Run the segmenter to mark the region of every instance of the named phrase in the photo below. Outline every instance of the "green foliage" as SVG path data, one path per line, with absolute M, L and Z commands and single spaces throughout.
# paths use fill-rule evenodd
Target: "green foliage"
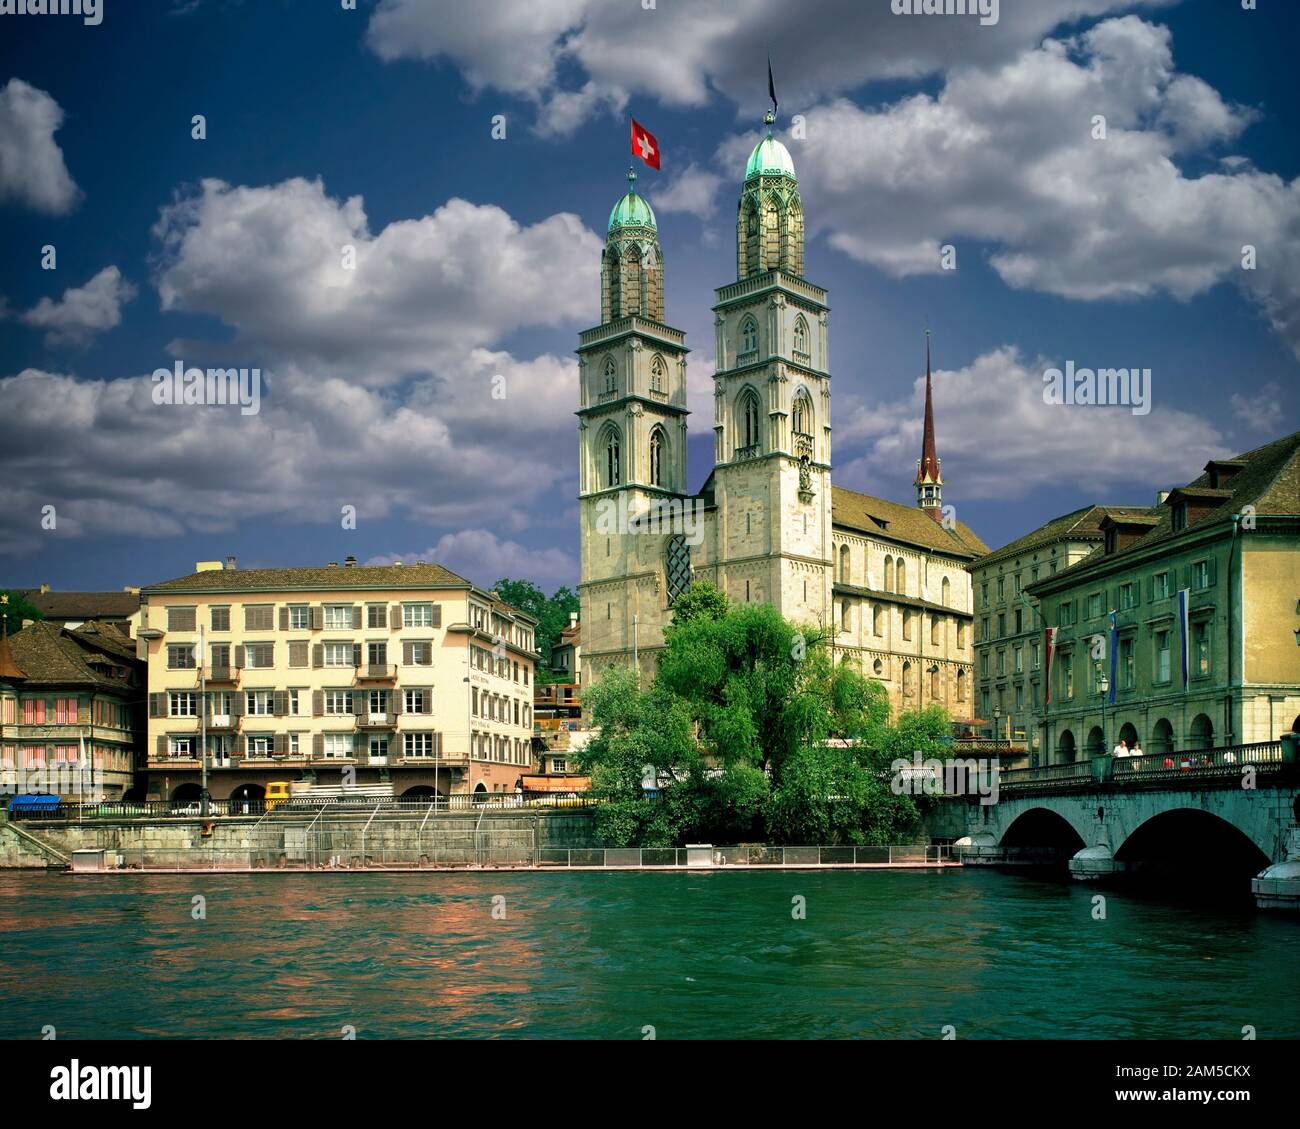
M 667 627 L 656 679 L 644 689 L 633 672 L 615 668 L 586 691 L 597 735 L 579 758 L 605 803 L 597 813 L 599 831 L 611 843 L 642 846 L 677 845 L 686 840 L 733 842 L 760 838 L 789 843 L 896 843 L 910 832 L 919 814 L 911 798 L 891 793 L 889 761 L 918 749 L 928 756 L 947 734 L 947 716 L 937 707 L 905 714 L 897 727 L 890 725 L 888 695 L 878 681 L 864 677 L 852 662 L 834 663 L 827 636 L 790 624 L 769 604 L 728 606 L 694 584 L 688 613 Z M 641 781 L 658 781 L 657 799 L 646 799 Z
M 716 620 L 725 616 L 729 606 L 729 601 L 725 594 L 709 581 L 694 581 L 673 603 L 673 624 L 683 624 L 692 619 L 701 618 Z
M 569 626 L 570 614 L 580 612 L 580 599 L 567 585 L 560 588 L 548 598 L 539 586 L 530 581 L 502 578 L 493 586 L 501 599 L 537 620 L 536 641 L 541 657 L 537 680 L 543 683 L 555 680 L 549 673 L 552 650 L 557 643 L 562 632 Z
M 8 589 L 0 589 L 0 597 L 8 600 L 0 599 L 0 615 L 3 619 L 7 633 L 12 635 L 22 630 L 24 620 L 43 620 L 43 613 L 16 591 Z

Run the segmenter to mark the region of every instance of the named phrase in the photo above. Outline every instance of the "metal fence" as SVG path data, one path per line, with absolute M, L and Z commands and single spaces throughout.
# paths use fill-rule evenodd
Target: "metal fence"
M 1145 752 L 1140 756 L 1098 755 L 1067 763 L 999 771 L 999 787 L 1005 791 L 1026 790 L 1049 791 L 1057 788 L 1138 785 L 1165 787 L 1199 787 L 1217 780 L 1234 783 L 1240 780 L 1243 768 L 1251 765 L 1257 773 L 1271 775 L 1297 768 L 1282 742 L 1261 742 L 1199 750 Z
M 558 870 L 669 870 L 754 868 L 929 867 L 956 865 L 949 845 L 818 846 L 701 846 L 678 848 L 537 848 L 532 831 L 519 829 L 467 832 L 417 831 L 407 845 L 363 840 L 354 833 L 328 829 L 240 848 L 201 846 L 183 849 L 140 847 L 105 850 L 106 868 L 129 871 L 322 871 L 523 868 Z

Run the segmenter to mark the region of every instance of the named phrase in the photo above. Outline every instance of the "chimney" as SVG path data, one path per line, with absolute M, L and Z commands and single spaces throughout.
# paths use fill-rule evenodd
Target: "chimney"
M 570 628 L 576 628 L 578 624 L 578 612 L 570 612 L 569 620 L 570 622 Z
M 236 557 L 232 555 L 226 558 L 226 570 L 236 570 Z
M 337 569 L 339 564 L 335 561 L 329 561 L 327 567 L 331 569 Z
M 349 555 L 345 558 L 344 565 L 345 568 L 352 568 L 357 565 L 357 561 L 354 555 Z
M 403 562 L 399 560 L 394 562 L 393 563 L 393 567 L 403 567 Z

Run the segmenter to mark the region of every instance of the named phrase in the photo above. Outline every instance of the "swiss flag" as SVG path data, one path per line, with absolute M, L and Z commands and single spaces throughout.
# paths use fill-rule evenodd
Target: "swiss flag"
M 631 152 L 640 157 L 651 167 L 660 170 L 660 154 L 657 139 L 636 121 L 632 118 L 631 127 Z

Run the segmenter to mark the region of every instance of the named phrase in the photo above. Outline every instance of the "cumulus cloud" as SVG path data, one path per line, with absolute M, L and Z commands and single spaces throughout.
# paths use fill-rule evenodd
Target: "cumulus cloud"
M 368 26 L 367 43 L 385 61 L 405 58 L 452 61 L 475 91 L 493 90 L 532 101 L 539 107 L 538 128 L 544 132 L 568 132 L 602 108 L 620 114 L 633 96 L 650 96 L 671 107 L 703 106 L 715 90 L 756 112 L 765 104 L 765 56 L 774 49 L 779 94 L 786 105 L 796 106 L 814 97 L 851 90 L 872 79 L 920 77 L 945 69 L 954 57 L 983 65 L 1009 58 L 1063 22 L 1135 7 L 1135 0 L 1044 0 L 1003 6 L 997 26 L 981 27 L 977 19 L 896 17 L 886 2 L 866 4 L 859 0 L 801 0 L 795 33 L 789 0 L 660 0 L 653 8 L 604 0 L 496 0 L 490 5 L 467 5 L 451 0 L 380 0 Z M 1136 0 L 1142 7 L 1159 7 L 1176 0 Z
M 157 284 L 163 309 L 209 312 L 236 329 L 241 348 L 349 371 L 356 380 L 382 382 L 492 343 L 523 326 L 556 325 L 593 316 L 602 242 L 572 214 L 555 214 L 531 226 L 520 225 L 501 208 L 453 198 L 430 215 L 391 223 L 375 235 L 370 232 L 361 196 L 342 201 L 329 196 L 321 182 L 295 178 L 275 185 L 250 187 L 210 180 L 164 209 L 154 232 L 162 247 Z M 344 265 L 350 253 L 356 267 Z
M 709 219 L 717 209 L 717 193 L 726 180 L 723 176 L 691 163 L 664 187 L 656 191 L 652 202 L 657 211 L 668 213 L 677 212 L 692 214 L 703 220 Z
M 116 327 L 121 321 L 121 306 L 135 298 L 137 289 L 124 278 L 116 266 L 110 265 L 99 272 L 82 287 L 68 288 L 58 302 L 47 297 L 43 298 L 30 310 L 20 316 L 24 323 L 47 331 L 46 344 L 85 346 L 95 335 Z
M 547 589 L 575 582 L 579 571 L 576 557 L 558 548 L 531 549 L 512 540 L 503 540 L 487 529 L 471 528 L 442 536 L 433 546 L 421 552 L 380 555 L 365 561 L 367 565 L 413 564 L 418 560 L 437 562 L 485 588 L 503 578 L 526 578 Z
M 1281 388 L 1276 382 L 1269 382 L 1252 394 L 1233 393 L 1230 397 L 1230 405 L 1233 417 L 1250 430 L 1258 432 L 1275 432 L 1284 414 Z
M 0 89 L 0 203 L 10 201 L 41 212 L 57 215 L 71 211 L 81 195 L 66 166 L 62 151 L 53 138 L 63 121 L 63 110 L 51 95 L 15 77 Z
M 1042 359 L 1027 361 L 1015 346 L 1004 345 L 979 356 L 963 369 L 933 372 L 939 445 L 945 479 L 953 484 L 953 500 L 1022 499 L 1034 490 L 1070 487 L 1103 497 L 1121 493 L 1127 501 L 1134 483 L 1188 481 L 1197 474 L 1207 458 L 1232 453 L 1216 426 L 1178 407 L 1179 395 L 1172 382 L 1153 374 L 1150 415 L 1135 416 L 1128 408 L 1052 405 L 1045 402 L 1043 372 L 1064 362 Z M 921 374 L 905 399 L 875 403 L 842 399 L 836 413 L 835 450 L 861 450 L 865 453 L 848 462 L 836 460 L 836 483 L 870 492 L 882 479 L 897 480 L 899 468 L 912 468 L 920 451 L 925 379 Z

